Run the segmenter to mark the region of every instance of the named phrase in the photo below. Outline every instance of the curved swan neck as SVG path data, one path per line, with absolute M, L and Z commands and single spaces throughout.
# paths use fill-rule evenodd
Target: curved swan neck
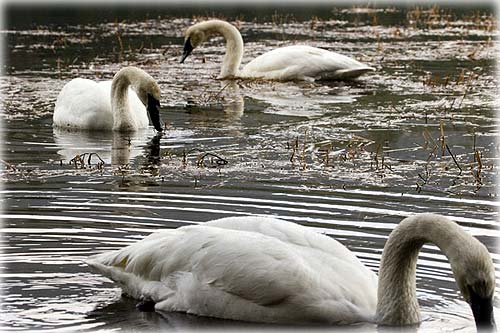
M 127 67 L 119 71 L 113 78 L 111 90 L 111 108 L 113 116 L 113 130 L 120 131 L 133 131 L 138 127 L 129 105 L 128 94 L 128 88 L 137 78 L 141 74 L 139 69 L 131 67 Z
M 243 40 L 240 33 L 236 27 L 224 21 L 218 20 L 212 20 L 200 23 L 200 28 L 205 31 L 208 35 L 220 33 L 226 40 L 226 52 L 223 61 L 219 78 L 223 79 L 230 78 L 237 76 L 239 67 L 240 66 L 243 54 Z
M 377 314 L 376 318 L 379 324 L 392 325 L 408 325 L 420 323 L 420 313 L 416 293 L 416 267 L 418 254 L 422 246 L 427 243 L 433 243 L 445 254 L 449 261 L 457 282 L 463 294 L 464 290 L 462 289 L 464 272 L 477 265 L 477 253 L 486 257 L 486 265 L 491 260 L 484 246 L 477 240 L 465 232 L 457 224 L 442 216 L 431 214 L 421 214 L 404 219 L 392 232 L 384 248 L 379 274 Z

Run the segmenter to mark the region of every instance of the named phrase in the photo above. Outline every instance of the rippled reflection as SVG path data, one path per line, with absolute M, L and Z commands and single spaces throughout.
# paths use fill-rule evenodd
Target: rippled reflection
M 58 153 L 63 157 L 65 161 L 72 161 L 77 156 L 81 156 L 86 160 L 87 164 L 96 164 L 101 161 L 109 165 L 117 166 L 127 164 L 134 158 L 144 153 L 144 144 L 154 136 L 154 130 L 150 129 L 141 130 L 136 132 L 124 133 L 112 131 L 70 131 L 62 129 L 54 128 L 54 138 L 55 142 L 60 149 Z M 93 153 L 99 155 L 91 158 Z

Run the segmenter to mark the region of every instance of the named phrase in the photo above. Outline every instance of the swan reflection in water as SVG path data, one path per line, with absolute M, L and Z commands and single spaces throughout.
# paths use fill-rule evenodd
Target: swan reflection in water
M 162 134 L 155 134 L 154 130 L 150 128 L 128 133 L 124 133 L 115 131 L 71 131 L 55 128 L 53 129 L 55 144 L 59 147 L 58 154 L 62 156 L 65 162 L 69 162 L 78 155 L 96 153 L 106 165 L 119 166 L 129 164 L 135 157 L 143 155 L 146 147 L 146 155 L 156 154 L 159 160 L 159 142 Z M 98 157 L 91 157 L 91 164 L 100 162 Z
M 456 332 L 470 332 L 474 329 L 469 317 L 460 311 L 456 312 L 454 306 L 442 308 L 439 312 L 428 309 L 422 311 L 423 322 L 419 325 L 398 327 L 399 326 L 378 326 L 368 323 L 360 323 L 351 325 L 331 326 L 311 326 L 268 324 L 213 318 L 178 312 L 148 312 L 138 311 L 136 307 L 138 301 L 123 295 L 109 303 L 95 302 L 102 304 L 87 314 L 86 318 L 91 322 L 98 322 L 102 324 L 98 328 L 105 330 L 113 330 L 123 328 L 123 322 L 126 322 L 129 328 L 144 331 L 162 332 L 206 330 L 211 331 L 239 331 L 244 330 L 264 332 L 287 331 L 305 332 L 307 330 L 324 328 L 331 332 L 343 332 L 364 333 L 368 332 L 391 333 L 412 333 L 434 331 L 438 328 L 445 327 Z M 93 290 L 93 295 L 99 295 L 97 291 Z
M 227 81 L 221 81 L 221 89 L 227 90 L 224 96 L 226 98 L 226 102 L 224 106 L 224 111 L 226 115 L 230 115 L 235 118 L 241 118 L 244 112 L 244 100 L 243 96 L 240 91 L 239 86 L 237 82 L 232 80 Z
M 90 321 L 102 323 L 99 328 L 103 330 L 114 330 L 123 328 L 123 322 L 126 322 L 128 326 L 131 330 L 136 329 L 142 331 L 163 332 L 188 331 L 188 332 L 201 330 L 210 331 L 247 331 L 272 332 L 279 330 L 302 332 L 301 328 L 311 331 L 311 326 L 290 325 L 249 322 L 216 318 L 206 317 L 179 312 L 143 312 L 136 309 L 137 301 L 126 296 L 122 296 L 117 298 L 114 302 L 96 308 L 87 314 L 86 318 Z M 360 323 L 360 324 L 348 326 L 323 326 L 330 332 L 345 332 L 362 333 L 372 331 L 386 332 L 395 333 L 396 331 L 380 328 L 376 330 L 370 324 Z M 417 332 L 417 327 L 405 327 L 404 333 L 408 333 Z M 322 328 L 319 324 L 316 328 Z
M 231 121 L 240 119 L 244 113 L 244 98 L 240 90 L 238 82 L 234 80 L 224 80 L 220 82 L 220 89 L 207 94 L 203 93 L 199 98 L 187 100 L 186 108 L 190 114 L 197 115 L 206 116 L 208 122 L 210 122 L 210 118 L 217 117 L 221 110 L 223 111 L 222 115 L 228 120 Z

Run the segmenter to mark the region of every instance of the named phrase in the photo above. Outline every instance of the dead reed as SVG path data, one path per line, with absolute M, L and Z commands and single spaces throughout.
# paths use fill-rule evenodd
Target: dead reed
M 104 160 L 96 153 L 84 153 L 82 154 L 78 154 L 73 157 L 69 162 L 68 164 L 70 165 L 74 165 L 76 170 L 77 169 L 85 169 L 92 168 L 92 158 L 93 156 L 97 157 L 98 161 L 94 166 L 97 170 L 102 170 L 105 164 Z
M 291 150 L 289 160 L 293 169 L 297 163 L 300 170 L 306 170 L 307 166 L 306 155 L 306 150 L 308 143 L 308 128 L 304 129 L 304 134 L 301 141 L 300 135 L 298 135 L 293 139 L 291 143 L 287 141 L 287 150 Z

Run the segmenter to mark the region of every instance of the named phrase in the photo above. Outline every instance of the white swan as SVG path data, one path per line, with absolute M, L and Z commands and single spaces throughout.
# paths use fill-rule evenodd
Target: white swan
M 159 113 L 160 90 L 154 79 L 141 69 L 130 66 L 122 69 L 115 75 L 112 81 L 106 81 L 97 83 L 91 80 L 79 78 L 74 79 L 67 83 L 58 95 L 53 116 L 53 123 L 55 127 L 88 130 L 111 130 L 125 132 L 129 132 L 148 127 L 149 122 L 147 113 L 149 112 L 153 125 L 157 131 L 162 131 Z
M 243 53 L 243 42 L 240 32 L 232 25 L 222 20 L 209 20 L 194 25 L 187 29 L 185 36 L 184 52 L 181 59 L 181 63 L 189 56 L 193 49 L 201 44 L 214 34 L 220 34 L 226 39 L 226 53 L 221 67 L 220 79 L 241 78 L 257 78 L 282 81 L 297 80 L 315 80 L 320 79 L 331 80 L 352 79 L 375 69 L 349 57 L 322 49 L 304 45 L 296 45 L 279 48 L 261 55 L 250 62 L 239 71 Z
M 495 274 L 492 260 L 485 246 L 447 218 L 431 214 L 421 214 L 404 219 L 391 233 L 383 252 L 377 289 L 377 277 L 357 259 L 353 253 L 332 238 L 316 233 L 305 227 L 277 219 L 261 217 L 236 217 L 219 219 L 199 225 L 157 232 L 136 243 L 117 251 L 100 254 L 87 259 L 88 264 L 120 285 L 124 292 L 132 297 L 155 303 L 154 309 L 158 311 L 178 311 L 221 318 L 268 323 L 326 323 L 345 324 L 368 321 L 386 325 L 406 325 L 419 323 L 420 316 L 415 289 L 415 272 L 418 253 L 423 244 L 429 242 L 436 244 L 448 257 L 460 291 L 472 309 L 477 325 L 494 326 L 492 301 L 495 285 Z

